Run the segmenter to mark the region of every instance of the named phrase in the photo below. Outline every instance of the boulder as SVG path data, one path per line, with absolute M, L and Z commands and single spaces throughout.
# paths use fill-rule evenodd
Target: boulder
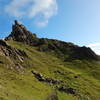
M 74 95 L 76 95 L 76 90 L 74 88 L 70 88 L 62 86 L 61 87 L 57 87 L 59 91 L 60 91 Z
M 44 76 L 35 71 L 31 71 L 39 81 L 45 81 L 45 78 L 43 77 Z
M 47 78 L 45 77 L 41 74 L 35 71 L 31 71 L 39 81 L 41 81 L 51 84 L 59 84 L 63 82 L 64 81 L 58 80 L 56 80 L 51 78 Z

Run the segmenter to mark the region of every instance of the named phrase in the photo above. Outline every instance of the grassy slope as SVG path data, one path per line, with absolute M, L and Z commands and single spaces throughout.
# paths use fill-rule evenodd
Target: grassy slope
M 31 47 L 27 45 L 24 45 L 20 43 L 16 42 L 8 41 L 9 44 L 15 47 L 25 51 L 29 57 L 29 58 L 24 61 L 25 62 L 21 64 L 25 69 L 25 73 L 23 74 L 19 74 L 18 72 L 12 71 L 6 68 L 8 65 L 13 66 L 12 60 L 11 62 L 9 58 L 1 57 L 0 56 L 0 61 L 4 62 L 4 64 L 0 64 L 0 100 L 47 100 L 47 98 L 51 95 L 56 93 L 58 96 L 59 100 L 79 100 L 77 97 L 73 96 L 70 94 L 66 94 L 62 92 L 55 90 L 54 86 L 44 83 L 39 82 L 36 78 L 32 75 L 31 70 L 34 70 L 42 74 L 46 77 L 54 78 L 55 79 L 64 80 L 64 85 L 67 85 L 68 87 L 75 88 L 80 96 L 80 100 L 99 100 L 100 98 L 100 80 L 99 82 L 100 76 L 100 62 L 88 61 L 82 60 L 84 61 L 76 60 L 75 60 L 71 62 L 64 62 L 60 59 L 59 59 L 53 54 L 49 52 L 48 53 L 44 52 L 41 52 L 37 51 L 35 47 Z M 54 72 L 57 71 L 59 70 L 64 74 L 56 73 Z M 80 75 L 80 77 L 76 79 L 76 78 L 73 77 L 76 75 Z M 12 58 L 13 62 L 17 62 L 13 59 Z

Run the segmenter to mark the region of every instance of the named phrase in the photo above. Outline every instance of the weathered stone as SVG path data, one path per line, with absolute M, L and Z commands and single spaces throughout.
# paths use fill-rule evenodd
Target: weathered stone
M 46 77 L 45 82 L 53 84 L 58 84 L 62 82 L 63 81 L 53 79 L 51 78 L 47 78 Z
M 32 71 L 32 72 L 39 81 L 41 81 L 51 84 L 59 84 L 63 82 L 64 81 L 58 80 L 57 80 L 50 78 L 46 78 L 41 74 L 37 72 Z
M 15 20 L 15 25 L 21 25 L 19 21 Z
M 15 24 L 12 26 L 12 30 L 11 34 L 7 37 L 6 36 L 5 40 L 14 40 L 20 42 L 22 42 L 29 45 L 34 45 L 34 46 L 38 44 L 38 37 L 37 39 L 36 34 L 33 34 L 29 31 L 27 29 L 24 25 L 20 24 L 17 20 L 15 20 Z
M 62 86 L 61 87 L 57 87 L 59 91 L 60 91 L 74 95 L 76 95 L 76 90 L 75 89 Z
M 0 46 L 8 47 L 8 45 L 4 40 L 0 40 Z
M 37 72 L 32 71 L 32 72 L 39 81 L 45 81 L 45 79 L 42 75 Z
M 15 58 L 20 60 L 21 61 L 22 61 L 24 57 L 28 57 L 26 53 L 23 51 L 19 49 L 14 48 L 7 44 L 4 40 L 0 40 L 0 55 L 2 55 Z

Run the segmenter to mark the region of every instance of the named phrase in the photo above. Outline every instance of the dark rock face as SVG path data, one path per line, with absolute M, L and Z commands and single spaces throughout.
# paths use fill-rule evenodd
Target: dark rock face
M 74 47 L 73 52 L 71 55 L 72 59 L 88 59 L 86 60 L 90 59 L 97 60 L 100 58 L 89 48 L 84 46 L 82 47 L 75 48 Z
M 0 40 L 0 46 L 8 47 L 7 43 L 3 40 Z
M 25 26 L 21 24 L 17 21 L 15 19 L 15 23 L 12 27 L 12 31 L 10 35 L 6 38 L 4 39 L 7 40 L 16 40 L 14 41 L 22 42 L 29 45 L 37 45 L 38 41 L 38 40 L 35 34 L 33 34 L 29 31 L 27 30 Z
M 21 60 L 25 57 L 28 57 L 26 53 L 25 52 L 18 49 L 12 47 L 7 44 L 4 40 L 0 40 L 0 55 L 8 56 L 9 57 L 13 57 L 17 59 Z
M 76 45 L 75 45 L 72 43 L 68 43 L 61 41 L 50 39 L 41 39 L 42 42 L 41 43 L 43 44 L 39 45 L 39 51 L 45 52 L 46 51 L 51 51 L 52 50 L 56 52 L 56 54 L 60 55 L 59 56 L 64 58 L 64 61 L 69 61 L 77 59 L 82 60 L 82 59 L 91 60 L 99 60 L 100 59 L 99 56 L 96 55 L 90 48 L 83 46 L 84 47 L 80 47 Z M 66 54 L 68 56 L 66 59 Z

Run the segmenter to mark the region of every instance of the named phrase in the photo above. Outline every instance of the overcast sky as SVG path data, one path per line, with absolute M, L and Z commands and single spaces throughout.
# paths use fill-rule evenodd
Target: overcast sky
M 81 46 L 85 45 L 92 48 L 97 54 L 100 54 L 100 0 L 0 0 L 0 38 L 4 38 L 5 36 L 9 35 L 11 31 L 11 27 L 14 20 L 16 19 L 18 20 L 25 25 L 26 25 L 26 27 L 34 33 L 35 33 L 40 37 L 44 37 L 57 39 L 69 42 L 72 42 Z

